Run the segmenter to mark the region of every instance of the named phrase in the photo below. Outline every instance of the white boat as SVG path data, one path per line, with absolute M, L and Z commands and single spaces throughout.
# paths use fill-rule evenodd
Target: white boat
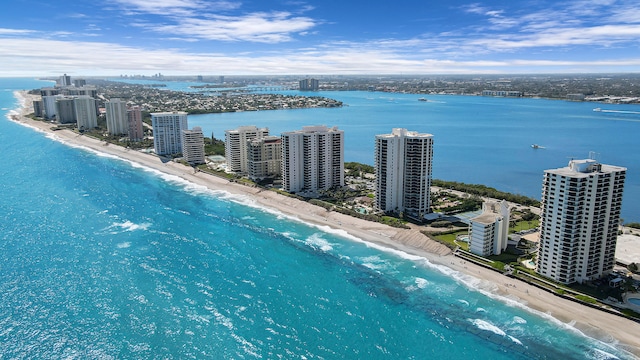
M 542 149 L 545 148 L 537 144 L 533 144 L 530 146 L 534 149 Z

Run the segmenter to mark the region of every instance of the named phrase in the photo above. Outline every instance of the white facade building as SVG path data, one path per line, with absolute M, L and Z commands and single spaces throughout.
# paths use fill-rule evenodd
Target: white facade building
M 165 112 L 161 113 L 151 113 L 154 142 L 154 150 L 157 155 L 168 155 L 177 154 L 182 151 L 182 130 L 188 129 L 187 116 L 187 112 Z
M 266 136 L 249 140 L 247 145 L 248 151 L 247 155 L 248 171 L 249 179 L 258 180 L 279 176 L 281 174 L 282 156 L 282 142 L 281 137 L 275 136 Z
M 542 192 L 542 213 L 540 223 L 541 230 L 536 271 L 542 275 L 565 284 L 595 280 L 609 273 L 615 264 L 615 254 L 624 183 L 626 175 L 626 168 L 601 164 L 591 158 L 583 160 L 571 160 L 567 167 L 545 171 Z
M 483 211 L 481 215 L 470 219 L 469 248 L 470 252 L 481 256 L 498 255 L 507 248 L 508 242 L 508 235 L 510 216 L 510 209 L 508 203 L 504 200 L 500 201 L 487 201 L 483 203 Z
M 376 175 L 375 204 L 377 211 L 403 213 L 408 216 L 421 220 L 430 210 L 430 190 L 432 178 L 433 134 L 419 133 L 400 128 L 394 128 L 391 134 L 377 135 L 375 139 L 375 151 L 374 162 Z
M 106 109 L 106 118 L 107 132 L 112 135 L 117 135 L 128 134 L 129 127 L 128 125 L 127 106 L 125 102 L 118 98 L 115 98 L 105 103 Z
M 344 132 L 336 127 L 316 126 L 306 126 L 301 130 L 281 134 L 282 142 L 282 166 L 283 190 L 292 193 L 302 192 L 310 196 L 317 196 L 318 191 L 344 186 Z
M 227 167 L 230 172 L 245 174 L 248 172 L 247 152 L 248 150 L 248 141 L 257 138 L 261 138 L 269 135 L 269 131 L 268 128 L 258 128 L 255 126 L 242 126 L 236 129 L 225 131 L 225 154 L 227 163 Z
M 94 98 L 87 96 L 80 96 L 73 99 L 77 124 L 77 128 L 80 130 L 87 130 L 96 128 L 98 126 L 97 122 L 97 118 L 96 103 Z
M 200 127 L 195 127 L 191 130 L 182 130 L 182 151 L 183 157 L 185 161 L 192 165 L 203 164 L 205 163 L 204 138 L 202 130 Z

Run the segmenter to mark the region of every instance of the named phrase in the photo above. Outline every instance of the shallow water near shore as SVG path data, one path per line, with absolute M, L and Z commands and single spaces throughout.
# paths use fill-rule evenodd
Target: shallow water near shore
M 383 249 L 299 222 L 252 205 L 251 199 L 215 192 L 115 159 L 64 145 L 30 129 L 6 120 L 4 110 L 0 122 L 1 175 L 0 266 L 0 353 L 11 358 L 203 358 L 389 358 L 600 359 L 633 358 L 621 350 L 583 336 L 556 321 L 524 309 L 509 300 L 490 297 L 491 285 L 431 264 L 421 258 Z M 25 80 L 9 83 L 4 78 L 0 93 L 0 108 L 16 108 L 12 90 L 41 86 Z

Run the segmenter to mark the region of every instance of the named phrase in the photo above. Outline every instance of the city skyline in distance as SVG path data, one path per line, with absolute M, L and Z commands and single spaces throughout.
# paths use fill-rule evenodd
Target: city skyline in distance
M 86 0 L 46 3 L 34 0 L 17 0 L 5 5 L 0 18 L 0 76 L 52 76 L 64 73 L 74 76 L 152 75 L 158 73 L 170 75 L 203 74 L 237 75 L 316 74 L 503 74 L 640 72 L 640 10 L 634 2 L 625 0 L 586 0 L 561 3 L 546 0 L 537 2 L 461 1 L 438 3 L 401 0 L 391 3 L 378 0 L 366 4 L 329 1 L 256 1 L 160 0 L 152 2 L 140 0 L 105 0 L 97 3 Z

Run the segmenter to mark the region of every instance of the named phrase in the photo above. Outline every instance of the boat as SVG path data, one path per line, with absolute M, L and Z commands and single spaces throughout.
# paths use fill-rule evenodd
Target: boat
M 543 149 L 545 148 L 537 144 L 533 144 L 530 146 L 534 149 Z
M 424 101 L 424 102 L 428 101 L 428 99 L 423 97 L 422 97 L 417 100 L 419 101 Z
M 598 107 L 599 108 L 594 108 L 593 111 L 596 112 L 601 112 L 602 110 L 602 109 Z

